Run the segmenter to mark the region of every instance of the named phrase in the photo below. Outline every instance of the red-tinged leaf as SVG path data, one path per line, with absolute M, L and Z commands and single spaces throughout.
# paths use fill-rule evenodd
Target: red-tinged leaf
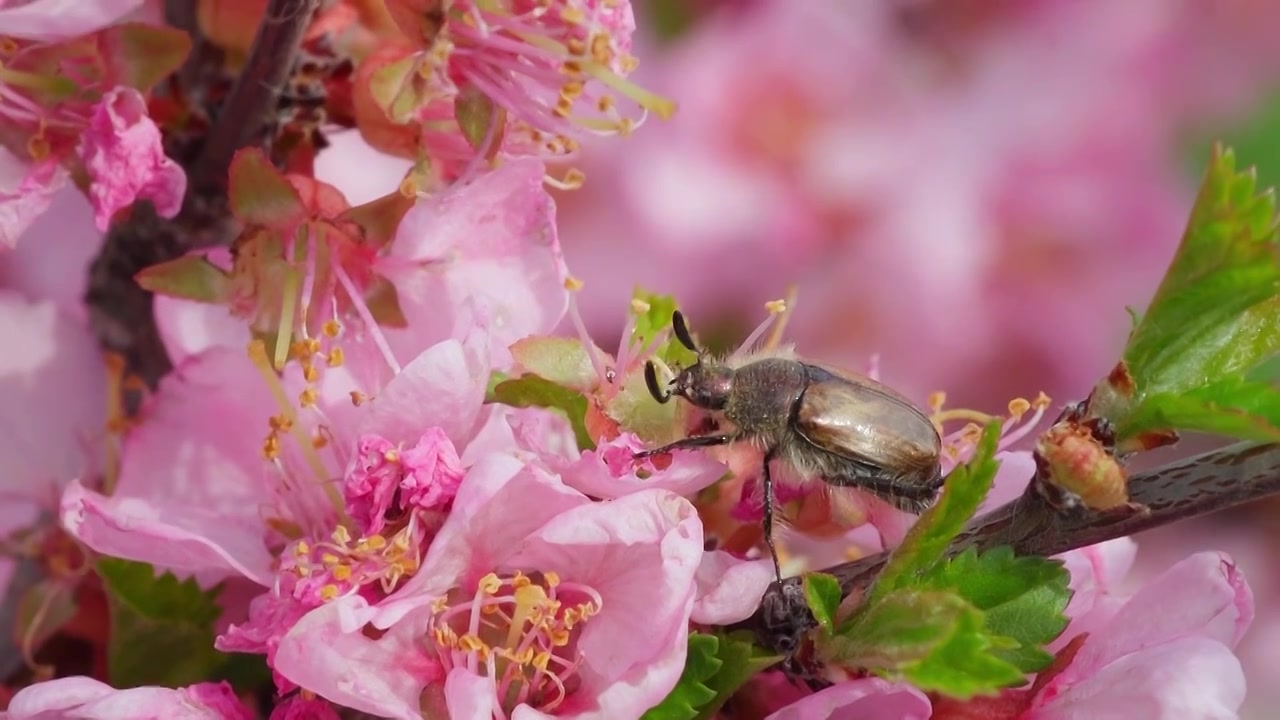
M 105 62 L 108 74 L 115 84 L 122 84 L 145 92 L 176 71 L 186 59 L 192 46 L 189 36 L 183 31 L 168 27 L 137 23 L 125 23 L 107 28 L 98 35 L 99 47 Z
M 395 286 L 389 281 L 378 276 L 366 292 L 365 303 L 374 319 L 379 326 L 387 328 L 403 328 L 408 327 L 408 322 L 399 303 L 398 296 Z
M 360 228 L 360 236 L 363 242 L 373 248 L 382 248 L 391 242 L 404 215 L 414 205 L 414 199 L 405 196 L 397 190 L 362 205 L 351 208 L 342 214 L 337 220 L 353 223 Z
M 430 47 L 443 27 L 446 19 L 443 0 L 386 0 L 385 4 L 386 10 L 402 33 L 416 46 L 425 49 Z
M 230 292 L 230 279 L 228 274 L 202 257 L 194 255 L 188 255 L 148 267 L 135 275 L 135 279 L 142 288 L 155 293 L 207 303 L 220 303 L 227 299 Z
M 218 47 L 228 52 L 232 58 L 239 59 L 247 55 L 266 10 L 267 0 L 197 0 L 197 25 L 201 35 Z
M 374 76 L 384 67 L 411 54 L 414 49 L 398 42 L 378 48 L 358 65 L 351 80 L 351 107 L 357 127 L 365 141 L 379 151 L 396 156 L 413 159 L 417 156 L 421 130 L 416 124 L 397 123 L 392 121 L 380 103 L 374 91 Z
M 405 123 L 414 119 L 415 111 L 427 101 L 425 80 L 417 73 L 418 55 L 408 55 L 385 64 L 373 71 L 369 78 L 371 94 L 376 104 L 393 123 Z
M 237 152 L 231 164 L 229 192 L 232 212 L 239 219 L 248 224 L 283 229 L 295 227 L 306 219 L 306 211 L 298 192 L 283 174 L 272 165 L 264 153 L 259 148 L 246 148 Z

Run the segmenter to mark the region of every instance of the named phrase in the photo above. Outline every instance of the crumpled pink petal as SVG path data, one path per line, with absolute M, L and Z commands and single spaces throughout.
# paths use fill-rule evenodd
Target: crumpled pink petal
M 697 588 L 697 598 L 692 609 L 691 620 L 696 623 L 714 625 L 725 625 L 746 619 L 755 611 L 768 587 L 775 579 L 772 563 L 770 559 L 750 560 L 741 559 L 723 551 L 704 552 L 695 577 Z
M 1024 716 L 1029 720 L 1081 720 L 1095 718 L 1140 718 L 1152 720 L 1236 720 L 1245 696 L 1245 677 L 1239 661 L 1225 645 L 1205 637 L 1186 637 L 1173 642 L 1139 651 L 1110 664 L 1088 679 L 1066 690 L 1043 706 L 1032 710 Z
M 29 686 L 19 691 L 12 699 L 4 716 L 10 720 L 252 720 L 254 714 L 240 702 L 231 686 L 226 683 L 202 683 L 183 688 L 140 687 L 118 690 L 91 678 L 78 676 L 57 679 Z
M 159 129 L 149 117 L 145 99 L 136 89 L 120 86 L 106 93 L 93 111 L 79 153 L 91 180 L 89 195 L 95 209 L 95 221 L 99 230 L 106 232 L 114 214 L 139 199 L 151 199 L 159 216 L 173 218 L 180 210 L 188 181 L 183 168 L 165 155 Z
M 769 715 L 765 720 L 927 720 L 932 715 L 932 705 L 925 695 L 909 685 L 892 683 L 881 678 L 863 678 L 836 684 L 804 698 Z
M 566 484 L 590 496 L 603 499 L 616 498 L 639 490 L 663 489 L 689 496 L 713 484 L 727 473 L 726 466 L 701 452 L 671 452 L 670 466 L 658 471 L 651 460 L 635 461 L 633 454 L 648 447 L 634 433 L 625 433 L 602 443 L 594 450 L 583 452 L 579 458 L 570 462 L 550 461 L 554 469 L 558 471 Z M 638 475 L 641 470 L 645 473 L 645 478 Z
M 25 162 L 0 146 L 0 247 L 12 249 L 34 221 L 47 211 L 58 191 L 66 185 L 68 174 L 54 158 L 50 157 L 38 162 Z
M 323 699 L 306 697 L 301 694 L 297 694 L 277 703 L 272 710 L 269 720 L 341 720 L 341 716 L 333 705 Z
M 469 299 L 490 323 L 490 360 L 496 367 L 510 364 L 509 344 L 525 336 L 553 331 L 568 307 L 568 292 L 564 287 L 567 271 L 556 233 L 554 202 L 543 186 L 544 166 L 537 159 L 514 159 L 462 186 L 455 186 L 419 202 L 407 212 L 399 226 L 388 257 L 379 258 L 374 268 L 396 285 L 400 304 L 416 342 L 434 342 L 447 337 L 462 338 L 471 322 L 440 309 L 457 307 Z M 388 332 L 392 340 L 408 331 Z

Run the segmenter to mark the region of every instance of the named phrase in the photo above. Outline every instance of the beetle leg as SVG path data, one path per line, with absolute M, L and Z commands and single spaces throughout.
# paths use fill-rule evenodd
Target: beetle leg
M 690 436 L 661 447 L 644 450 L 634 454 L 633 458 L 642 458 L 665 453 L 677 449 L 688 449 L 724 445 L 733 442 L 733 438 L 727 435 Z
M 770 465 L 776 454 L 776 447 L 766 451 L 763 461 L 762 472 L 763 502 L 763 530 L 764 538 L 770 552 L 771 559 L 775 570 L 775 577 L 780 587 L 782 582 L 780 564 L 772 535 L 774 516 L 774 503 L 773 486 Z

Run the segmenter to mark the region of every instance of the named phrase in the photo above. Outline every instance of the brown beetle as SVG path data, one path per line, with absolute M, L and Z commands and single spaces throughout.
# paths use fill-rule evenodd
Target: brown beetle
M 653 362 L 646 363 L 645 374 L 649 392 L 661 403 L 676 395 L 713 414 L 719 425 L 715 434 L 693 436 L 635 454 L 641 458 L 674 450 L 749 442 L 763 450 L 764 535 L 780 580 L 780 570 L 772 538 L 773 510 L 771 463 L 782 463 L 793 477 L 805 481 L 819 479 L 831 485 L 861 487 L 902 510 L 918 514 L 934 502 L 942 483 L 940 463 L 941 445 L 940 433 L 928 417 L 907 399 L 880 383 L 850 372 L 805 361 L 785 351 L 745 354 L 722 363 L 710 359 L 696 346 L 680 312 L 674 312 L 672 323 L 676 339 L 699 356 L 696 363 L 676 374 L 665 391 L 660 385 Z

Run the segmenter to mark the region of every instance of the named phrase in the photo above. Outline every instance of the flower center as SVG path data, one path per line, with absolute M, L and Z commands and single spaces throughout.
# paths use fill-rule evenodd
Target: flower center
M 299 539 L 282 557 L 281 572 L 290 574 L 296 578 L 292 591 L 294 597 L 305 604 L 316 605 L 353 594 L 372 592 L 376 597 L 367 598 L 376 601 L 393 592 L 402 580 L 412 576 L 419 569 L 425 531 L 413 517 L 393 534 L 372 534 L 355 540 L 344 526 L 337 527 L 328 539 L 313 544 Z
M 576 685 L 576 673 L 583 659 L 575 644 L 582 625 L 601 610 L 603 600 L 590 586 L 564 582 L 553 572 L 536 573 L 532 577 L 519 572 L 505 578 L 492 573 L 480 579 L 475 596 L 463 602 L 446 596 L 436 600 L 428 630 L 446 672 L 458 666 L 493 678 L 501 708 L 506 714 L 522 703 L 546 713 L 559 706 Z

